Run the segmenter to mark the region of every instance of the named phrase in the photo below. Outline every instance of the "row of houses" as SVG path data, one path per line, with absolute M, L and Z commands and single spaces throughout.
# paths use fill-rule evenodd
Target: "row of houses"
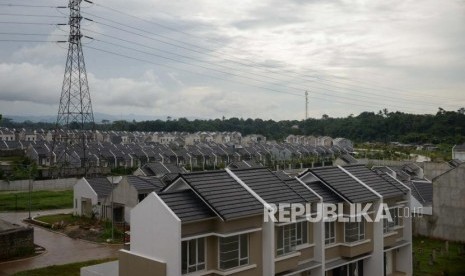
M 182 146 L 172 145 L 165 145 L 153 142 L 147 143 L 132 143 L 88 142 L 84 145 L 76 144 L 65 147 L 64 143 L 53 143 L 44 141 L 28 142 L 11 142 L 7 143 L 17 143 L 17 146 L 25 147 L 26 156 L 33 160 L 39 165 L 44 167 L 59 164 L 64 164 L 68 167 L 108 167 L 113 168 L 122 167 L 129 168 L 140 167 L 147 163 L 154 162 L 170 163 L 188 168 L 190 170 L 196 169 L 201 170 L 223 168 L 233 162 L 244 160 L 252 160 L 270 166 L 274 164 L 288 162 L 301 163 L 307 160 L 332 160 L 337 156 L 351 152 L 353 148 L 342 148 L 336 145 L 329 147 L 305 145 L 296 145 L 284 143 L 268 143 L 264 144 L 258 143 L 247 146 L 228 144 L 218 144 L 213 142 Z
M 334 139 L 328 136 L 317 136 L 309 135 L 311 136 L 299 135 L 290 135 L 286 137 L 285 141 L 286 143 L 295 144 L 309 145 L 318 146 L 330 147 L 334 145 L 344 148 L 353 148 L 353 143 L 348 139 L 340 137 Z
M 246 144 L 255 143 L 266 143 L 266 137 L 258 134 L 252 134 L 243 137 L 241 133 L 237 132 L 197 132 L 193 133 L 183 132 L 143 132 L 137 131 L 133 132 L 123 131 L 98 131 L 58 130 L 46 130 L 40 129 L 36 130 L 0 128 L 0 141 L 45 141 L 49 142 L 56 141 L 64 142 L 70 140 L 75 140 L 84 136 L 86 141 L 107 142 L 111 142 L 116 144 L 123 143 L 140 143 L 153 142 L 167 145 L 172 143 L 180 145 L 194 145 L 200 143 L 207 143 L 211 142 L 220 143 Z
M 169 182 L 164 182 L 153 176 L 127 176 L 120 179 L 80 180 L 75 191 L 75 213 L 88 212 L 103 205 L 103 197 L 113 194 L 113 201 L 118 209 L 119 194 L 131 195 L 135 204 L 130 210 L 110 210 L 111 215 L 119 220 L 123 214 L 130 217 L 131 233 L 130 249 L 120 251 L 119 261 L 81 269 L 82 275 L 267 275 L 412 275 L 412 263 L 411 217 L 404 215 L 404 209 L 410 206 L 411 191 L 406 185 L 385 173 L 371 170 L 362 165 L 312 168 L 304 171 L 296 178 L 284 178 L 266 168 L 240 162 L 233 167 L 222 170 L 184 173 L 179 174 Z M 277 219 L 290 214 L 290 204 L 303 204 L 311 209 L 307 212 L 298 213 L 294 220 L 287 221 L 270 219 L 273 214 Z M 86 186 L 97 192 L 97 201 L 93 195 L 76 197 L 77 191 Z M 332 203 L 337 215 L 331 216 L 316 207 Z M 392 220 L 385 218 L 376 220 L 380 205 L 392 214 Z M 357 204 L 373 206 L 357 212 L 350 208 Z M 349 220 L 359 215 L 365 215 L 369 220 Z M 309 220 L 318 213 L 325 214 L 318 220 Z M 99 193 L 103 195 L 99 205 Z

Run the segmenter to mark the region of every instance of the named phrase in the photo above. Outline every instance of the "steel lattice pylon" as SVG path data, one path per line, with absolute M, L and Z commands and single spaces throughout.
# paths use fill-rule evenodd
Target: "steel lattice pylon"
M 69 0 L 70 13 L 69 24 L 70 28 L 68 53 L 67 58 L 57 119 L 57 126 L 61 126 L 66 129 L 77 128 L 82 130 L 94 127 L 94 119 L 84 59 L 81 41 L 82 35 L 80 29 L 80 23 L 82 19 L 80 12 L 80 4 L 83 0 Z

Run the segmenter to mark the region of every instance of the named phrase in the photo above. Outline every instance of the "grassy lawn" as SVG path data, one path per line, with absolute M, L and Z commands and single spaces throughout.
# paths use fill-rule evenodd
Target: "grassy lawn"
M 40 210 L 55 209 L 72 208 L 73 204 L 73 190 L 67 190 L 65 191 L 33 191 L 31 194 L 31 210 Z M 27 211 L 29 207 L 29 192 L 0 192 L 0 211 Z
M 464 244 L 452 242 L 449 242 L 449 254 L 445 253 L 445 241 L 421 237 L 414 237 L 413 241 L 414 261 L 414 275 L 422 276 L 448 275 L 465 275 L 465 250 Z M 434 248 L 436 252 L 436 261 L 432 266 L 430 263 L 431 255 Z M 443 253 L 441 255 L 441 248 Z
M 100 260 L 95 260 L 77 263 L 73 263 L 64 265 L 56 265 L 38 269 L 30 270 L 25 271 L 14 274 L 14 275 L 19 276 L 48 276 L 53 275 L 80 276 L 80 268 L 83 267 L 97 264 L 116 260 L 114 259 L 102 259 Z

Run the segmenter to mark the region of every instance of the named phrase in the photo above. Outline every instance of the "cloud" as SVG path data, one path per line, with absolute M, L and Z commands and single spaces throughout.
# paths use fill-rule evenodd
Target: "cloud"
M 94 22 L 84 27 L 87 34 L 97 39 L 89 46 L 137 58 L 133 60 L 84 48 L 94 111 L 115 114 L 128 114 L 215 117 L 256 117 L 280 119 L 299 119 L 304 117 L 304 98 L 278 93 L 271 90 L 302 95 L 305 90 L 310 90 L 310 115 L 318 117 L 325 113 L 331 116 L 342 116 L 367 110 L 374 111 L 384 108 L 409 112 L 435 112 L 438 106 L 455 109 L 464 102 L 465 54 L 465 23 L 463 2 L 450 0 L 443 1 L 427 0 L 422 2 L 397 0 L 386 2 L 362 0 L 264 1 L 238 0 L 232 4 L 208 0 L 183 1 L 123 0 L 101 0 L 99 4 L 82 10 L 90 18 L 95 15 L 120 22 L 139 36 L 100 24 L 104 22 L 116 26 L 122 26 L 97 17 Z M 55 113 L 61 86 L 66 49 L 61 50 L 54 44 L 21 44 L 15 48 L 1 44 L 0 83 L 0 107 L 3 113 L 20 113 L 32 110 L 50 115 Z M 155 22 L 151 23 L 108 10 L 102 6 L 110 7 Z M 104 40 L 140 50 L 132 51 L 96 41 Z M 94 33 L 110 35 L 130 41 L 125 42 Z M 59 29 L 48 30 L 49 35 L 63 34 Z M 206 66 L 226 73 L 205 69 Z M 154 55 L 172 58 L 168 60 Z

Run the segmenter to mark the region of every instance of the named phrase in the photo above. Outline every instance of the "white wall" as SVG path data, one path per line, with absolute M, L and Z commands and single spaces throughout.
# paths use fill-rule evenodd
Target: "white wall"
M 78 180 L 75 178 L 64 178 L 60 179 L 40 180 L 33 181 L 32 185 L 34 190 L 71 190 Z M 29 180 L 17 180 L 15 181 L 9 181 L 11 182 L 4 181 L 0 181 L 0 191 L 29 191 Z
M 74 185 L 73 190 L 73 198 L 74 214 L 77 215 L 82 215 L 81 200 L 83 198 L 90 198 L 92 203 L 92 205 L 96 205 L 98 201 L 98 197 L 96 193 L 91 187 L 88 183 L 85 178 L 82 178 Z
M 130 251 L 151 258 L 160 260 L 166 262 L 167 276 L 177 276 L 181 275 L 181 221 L 163 201 L 153 191 L 145 199 L 132 209 L 131 214 L 131 247 Z
M 373 225 L 373 251 L 370 257 L 364 260 L 364 275 L 383 275 L 384 267 L 384 241 L 383 224 L 383 220 L 377 221 L 374 220 Z M 375 203 L 373 209 L 377 211 L 384 201 L 381 199 Z M 374 215 L 376 216 L 376 212 Z

